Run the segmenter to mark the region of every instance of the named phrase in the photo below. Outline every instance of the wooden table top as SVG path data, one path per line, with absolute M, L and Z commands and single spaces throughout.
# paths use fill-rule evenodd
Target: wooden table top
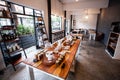
M 42 63 L 42 61 L 34 62 L 33 61 L 34 58 L 27 58 L 26 60 L 22 61 L 26 64 L 36 68 L 47 73 L 58 77 L 62 79 L 66 79 L 68 74 L 73 61 L 77 52 L 80 42 L 80 41 L 78 38 L 69 50 L 70 52 L 71 53 L 66 53 L 66 54 L 65 58 L 61 64 L 59 65 L 54 64 L 50 66 L 47 66 Z M 61 67 L 63 63 L 65 63 L 65 67 L 63 68 L 61 68 Z

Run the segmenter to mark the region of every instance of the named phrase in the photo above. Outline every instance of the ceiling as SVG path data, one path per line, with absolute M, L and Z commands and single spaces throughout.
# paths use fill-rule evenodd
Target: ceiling
M 60 0 L 63 4 L 76 2 L 87 1 L 92 1 L 90 0 Z
M 76 16 L 78 12 L 78 14 L 82 12 L 80 11 L 84 12 L 83 11 L 85 12 L 87 9 L 88 11 L 88 13 L 91 14 L 99 14 L 100 10 L 100 8 L 107 8 L 108 6 L 109 0 L 77 0 L 79 1 L 73 0 L 59 0 L 63 5 L 63 9 L 67 11 L 73 11 L 71 12 L 75 13 Z

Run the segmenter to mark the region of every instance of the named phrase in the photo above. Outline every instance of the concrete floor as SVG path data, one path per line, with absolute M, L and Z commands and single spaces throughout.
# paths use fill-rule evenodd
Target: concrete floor
M 116 60 L 111 58 L 105 51 L 105 49 L 104 45 L 98 42 L 92 41 L 82 41 L 82 43 L 80 47 L 81 47 L 80 49 L 80 53 L 78 54 L 76 59 L 77 61 L 75 72 L 75 73 L 70 72 L 68 76 L 67 80 L 120 80 L 120 60 Z M 28 75 L 29 75 L 27 71 L 26 65 L 22 63 L 17 66 L 15 67 L 17 67 L 17 71 L 14 71 L 12 67 L 10 66 L 6 69 L 4 74 L 2 75 L 0 75 L 0 80 L 29 80 Z M 42 73 L 38 70 L 34 69 L 35 75 L 35 80 L 58 80 L 54 78 L 49 76 Z

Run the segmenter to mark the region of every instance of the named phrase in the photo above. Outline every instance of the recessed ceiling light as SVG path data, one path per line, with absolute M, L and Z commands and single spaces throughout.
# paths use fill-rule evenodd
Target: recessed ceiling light
M 88 19 L 88 15 L 86 15 L 85 18 Z
M 80 0 L 75 0 L 76 2 Z

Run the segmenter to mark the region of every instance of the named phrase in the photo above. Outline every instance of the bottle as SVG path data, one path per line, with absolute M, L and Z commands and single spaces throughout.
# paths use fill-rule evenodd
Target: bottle
M 12 48 L 14 52 L 16 49 L 15 43 L 13 46 L 12 44 Z
M 7 14 L 5 9 L 3 9 L 2 12 L 3 13 L 3 17 L 7 17 Z

